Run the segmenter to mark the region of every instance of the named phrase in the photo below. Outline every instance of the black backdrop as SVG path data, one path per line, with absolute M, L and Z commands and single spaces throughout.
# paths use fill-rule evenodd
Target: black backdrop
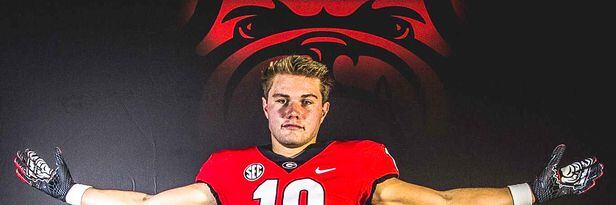
M 215 129 L 205 121 L 203 90 L 206 78 L 192 56 L 193 50 L 178 41 L 181 37 L 176 26 L 180 2 L 170 1 L 134 1 L 122 2 L 100 1 L 69 2 L 55 1 L 4 1 L 1 6 L 0 73 L 0 204 L 62 204 L 20 183 L 14 175 L 12 160 L 17 149 L 33 148 L 50 161 L 55 145 L 63 148 L 65 157 L 77 182 L 101 187 L 154 193 L 191 183 L 199 167 L 209 154 L 220 149 L 267 143 L 266 120 L 260 115 L 252 116 L 253 125 L 240 127 L 244 131 Z M 398 162 L 402 179 L 437 189 L 476 186 L 499 187 L 532 179 L 544 165 L 553 147 L 560 143 L 569 145 L 563 161 L 567 162 L 594 155 L 606 164 L 607 173 L 593 191 L 579 198 L 566 197 L 549 204 L 615 204 L 610 169 L 614 154 L 608 141 L 611 136 L 613 84 L 608 74 L 614 67 L 611 60 L 612 36 L 607 32 L 610 26 L 604 6 L 579 3 L 574 5 L 556 1 L 525 4 L 518 2 L 468 2 L 466 16 L 462 26 L 446 34 L 455 52 L 447 61 L 448 66 L 455 68 L 441 74 L 448 100 L 448 118 L 443 133 L 408 133 L 386 129 L 392 127 L 385 117 L 365 114 L 358 123 L 346 115 L 357 111 L 351 103 L 337 103 L 334 93 L 332 110 L 321 131 L 324 139 L 368 138 L 385 143 Z M 247 110 L 259 110 L 260 99 L 246 99 Z M 374 126 L 374 128 L 360 131 L 355 126 Z

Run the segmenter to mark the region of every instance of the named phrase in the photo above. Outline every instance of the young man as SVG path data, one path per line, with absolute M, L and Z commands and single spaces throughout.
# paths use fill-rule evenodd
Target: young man
M 56 154 L 57 169 L 53 170 L 32 150 L 19 151 L 14 161 L 17 176 L 26 183 L 54 197 L 71 204 L 100 205 L 160 204 L 171 205 L 251 204 L 276 205 L 369 204 L 426 204 L 459 205 L 474 204 L 519 205 L 545 201 L 565 195 L 580 194 L 590 190 L 603 173 L 603 165 L 592 158 L 570 164 L 559 169 L 557 165 L 564 152 L 565 145 L 557 146 L 543 172 L 529 184 L 524 183 L 501 188 L 467 188 L 439 191 L 405 182 L 397 178 L 398 171 L 394 161 L 388 153 L 384 145 L 368 140 L 336 141 L 325 143 L 316 143 L 318 131 L 329 110 L 328 95 L 333 83 L 327 68 L 323 64 L 301 56 L 290 56 L 271 63 L 262 73 L 262 86 L 265 94 L 262 100 L 263 112 L 269 123 L 271 147 L 252 147 L 236 150 L 225 150 L 212 154 L 199 171 L 194 184 L 169 190 L 153 195 L 129 191 L 96 189 L 90 186 L 74 183 L 58 148 Z

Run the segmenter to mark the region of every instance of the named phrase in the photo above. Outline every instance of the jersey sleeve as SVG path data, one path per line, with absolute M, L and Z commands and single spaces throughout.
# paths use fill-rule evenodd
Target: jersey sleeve
M 379 143 L 371 141 L 366 141 L 365 149 L 366 148 L 364 153 L 367 160 L 366 166 L 368 166 L 367 169 L 370 170 L 371 178 L 376 179 L 389 176 L 398 177 L 399 173 L 397 166 L 393 157 L 389 153 L 387 149 L 384 144 Z
M 217 160 L 215 154 L 211 154 L 208 158 L 202 165 L 195 179 L 196 182 L 204 182 L 208 183 L 212 178 L 212 171 L 216 170 L 217 163 L 216 162 Z
M 215 154 L 210 155 L 208 159 L 204 162 L 196 176 L 195 182 L 203 182 L 207 184 L 215 197 L 218 203 L 221 204 L 218 193 L 221 193 L 222 189 L 224 188 L 221 180 L 225 178 L 220 173 L 225 171 L 223 169 L 224 159 L 223 157 L 222 159 L 218 153 L 213 153 Z
M 370 203 L 373 194 L 378 184 L 388 179 L 395 177 L 399 177 L 399 172 L 397 166 L 393 157 L 389 153 L 387 149 L 383 144 L 367 140 L 361 143 L 364 151 L 363 155 L 365 161 L 364 165 L 366 170 L 369 170 L 366 178 L 368 186 L 364 188 L 366 188 L 367 198 L 366 202 Z

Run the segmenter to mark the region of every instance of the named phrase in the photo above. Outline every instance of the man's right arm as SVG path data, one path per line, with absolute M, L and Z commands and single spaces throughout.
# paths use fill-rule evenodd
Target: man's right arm
M 131 191 L 97 189 L 90 186 L 75 183 L 59 148 L 56 148 L 55 159 L 56 169 L 51 169 L 43 159 L 35 152 L 29 149 L 17 152 L 14 162 L 16 174 L 19 179 L 25 183 L 55 198 L 73 205 L 180 205 L 217 205 L 216 200 L 210 188 L 206 183 L 200 182 L 177 188 L 172 189 L 153 195 Z
M 81 205 L 175 205 L 216 205 L 216 201 L 208 185 L 204 183 L 195 183 L 185 186 L 172 189 L 153 195 L 131 191 L 111 190 L 107 190 L 92 188 L 86 190 L 81 200 Z

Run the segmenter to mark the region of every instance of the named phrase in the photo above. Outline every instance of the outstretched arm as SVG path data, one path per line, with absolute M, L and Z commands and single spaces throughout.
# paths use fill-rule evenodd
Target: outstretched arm
M 512 205 L 512 199 L 508 188 L 463 188 L 444 191 L 439 191 L 425 187 L 408 183 L 396 178 L 391 178 L 377 185 L 376 189 L 373 196 L 372 204 L 379 205 L 405 204 L 410 205 L 480 205 L 484 204 L 497 205 Z
M 372 200 L 372 204 L 408 204 L 459 205 L 480 205 L 484 204 L 503 205 L 528 205 L 538 202 L 540 203 L 566 195 L 577 195 L 585 193 L 595 186 L 596 182 L 603 174 L 603 164 L 597 162 L 597 159 L 593 157 L 578 161 L 558 169 L 558 164 L 564 153 L 565 145 L 561 144 L 555 148 L 545 168 L 533 182 L 529 184 L 526 183 L 510 186 L 506 188 L 463 188 L 444 191 L 439 191 L 424 187 L 408 183 L 398 179 L 389 179 L 377 185 Z
M 38 156 L 33 150 L 27 149 L 22 152 L 18 152 L 14 160 L 16 174 L 19 179 L 25 183 L 53 197 L 73 205 L 138 205 L 142 204 L 147 205 L 172 205 L 176 204 L 180 205 L 215 205 L 216 201 L 208 185 L 204 183 L 197 183 L 165 191 L 155 195 L 150 195 L 143 193 L 130 191 L 114 190 L 105 190 L 93 188 L 89 186 L 75 183 L 63 158 L 60 149 L 56 147 L 55 161 L 57 167 L 52 170 L 43 159 Z
M 129 191 L 111 190 L 105 190 L 90 188 L 86 190 L 82 198 L 81 205 L 171 205 L 175 204 L 180 205 L 215 205 L 216 202 L 208 186 L 204 183 L 196 183 L 190 185 L 168 190 L 155 195 L 149 195 L 142 193 Z

